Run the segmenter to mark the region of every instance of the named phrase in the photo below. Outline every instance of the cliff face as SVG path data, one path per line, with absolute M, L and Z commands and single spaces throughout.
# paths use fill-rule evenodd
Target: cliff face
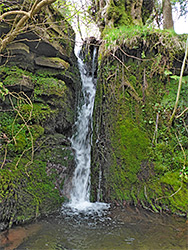
M 0 101 L 0 212 L 1 230 L 13 224 L 27 221 L 39 216 L 53 212 L 60 206 L 63 200 L 61 191 L 64 183 L 71 176 L 73 169 L 73 157 L 68 138 L 72 136 L 72 129 L 76 112 L 77 98 L 76 94 L 79 90 L 80 77 L 78 72 L 76 59 L 73 52 L 74 46 L 74 33 L 69 24 L 65 21 L 63 17 L 52 8 L 46 7 L 39 16 L 39 18 L 42 24 L 28 29 L 23 33 L 20 33 L 13 42 L 9 45 L 1 56 L 0 76 L 3 86 Z M 10 27 L 6 22 L 2 22 L 0 26 L 0 33 L 1 37 L 9 31 Z M 45 17 L 51 19 L 45 24 Z
M 117 205 L 135 204 L 156 212 L 164 210 L 169 212 L 186 215 L 188 204 L 185 198 L 187 194 L 187 166 L 188 144 L 187 135 L 188 117 L 186 112 L 169 127 L 168 123 L 175 103 L 181 65 L 184 55 L 185 38 L 168 32 L 162 32 L 136 27 L 128 28 L 122 27 L 118 29 L 113 29 L 104 38 L 104 44 L 100 47 L 98 81 L 94 117 L 94 128 L 92 162 L 92 197 L 95 201 L 99 196 L 101 201 L 109 201 Z M 181 113 L 188 105 L 187 100 L 188 89 L 187 85 L 188 76 L 187 67 L 184 73 L 182 90 L 177 115 Z

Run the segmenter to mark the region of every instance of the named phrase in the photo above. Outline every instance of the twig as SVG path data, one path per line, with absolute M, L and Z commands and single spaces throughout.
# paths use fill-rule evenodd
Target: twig
M 26 152 L 30 150 L 31 149 L 33 148 L 31 147 L 29 148 L 24 150 L 20 156 L 15 166 L 15 169 L 17 169 L 17 167 L 21 159 L 25 153 Z
M 116 58 L 128 71 L 130 66 L 127 67 L 115 54 L 110 52 L 111 55 L 115 58 Z
M 11 32 L 7 33 L 5 37 L 1 40 L 0 51 L 0 52 L 4 50 L 9 43 L 13 41 L 20 32 L 21 29 L 27 24 L 28 20 L 34 16 L 35 14 L 41 10 L 41 8 L 47 5 L 49 5 L 56 1 L 57 0 L 43 0 L 39 2 L 40 1 L 36 0 L 32 7 L 30 11 L 25 13 L 21 19 L 19 20 L 14 29 L 15 30 L 11 30 Z M 8 15 L 9 11 L 5 13 Z
M 161 197 L 155 199 L 155 202 L 161 199 L 168 198 L 172 197 L 180 191 L 183 185 L 183 181 L 182 180 L 181 185 L 178 189 L 178 190 L 173 193 L 173 194 L 169 196 L 165 196 Z
M 184 120 L 183 118 L 183 123 L 186 131 L 188 134 L 188 129 Z
M 1 169 L 2 169 L 6 161 L 7 154 L 7 150 L 8 142 L 5 147 L 5 151 L 3 163 L 2 162 Z
M 151 61 L 155 59 L 146 59 L 142 58 L 144 59 L 140 58 L 127 54 L 119 45 L 118 47 L 121 51 L 123 53 L 128 57 L 133 58 L 137 60 L 144 61 Z
M 187 38 L 185 52 L 184 59 L 182 64 L 180 76 L 178 88 L 176 100 L 174 107 L 174 108 L 173 112 L 169 121 L 169 126 L 171 126 L 174 119 L 178 104 L 179 100 L 180 93 L 182 84 L 182 80 L 185 67 L 187 57 L 188 53 L 188 36 Z
M 181 117 L 188 109 L 188 106 L 181 114 L 175 117 L 177 119 Z
M 11 15 L 18 15 L 16 14 L 23 15 L 28 15 L 29 16 L 28 12 L 20 10 L 16 10 L 14 11 L 10 11 L 3 13 L 0 17 L 0 23 L 6 16 Z
M 184 157 L 183 170 L 185 170 L 186 158 L 185 150 L 184 149 L 176 133 L 175 134 L 181 149 L 183 153 Z
M 25 168 L 31 164 L 33 163 L 34 155 L 34 145 L 33 136 L 29 127 L 28 124 L 32 116 L 33 106 L 32 102 L 28 96 L 23 92 L 18 93 L 10 92 L 9 93 L 9 99 L 11 104 L 14 111 L 16 111 L 16 115 L 13 122 L 12 127 L 12 140 L 11 140 L 7 143 L 14 141 L 14 142 L 16 146 L 16 138 L 19 133 L 26 127 L 29 133 L 31 142 L 31 146 L 29 149 L 25 149 L 22 153 L 17 162 L 16 161 L 15 169 L 17 169 L 17 167 L 21 159 L 25 153 L 31 149 L 32 150 L 31 155 L 31 159 L 25 166 Z M 29 116 L 27 120 L 25 120 L 23 116 L 20 112 L 20 107 L 22 103 L 22 101 L 23 101 L 29 105 L 30 105 L 31 109 L 29 113 Z M 15 122 L 18 116 L 21 118 L 24 123 L 23 125 L 18 131 L 15 135 L 13 130 Z M 15 108 L 11 97 L 16 98 L 18 101 L 18 108 Z M 1 168 L 4 166 L 7 154 L 7 145 L 6 148 L 3 164 L 2 163 Z M 21 95 L 21 94 L 24 96 L 23 98 Z

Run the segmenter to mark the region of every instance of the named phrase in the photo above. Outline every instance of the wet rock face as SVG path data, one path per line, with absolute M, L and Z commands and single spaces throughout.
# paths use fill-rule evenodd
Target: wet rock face
M 1 64 L 7 63 L 16 65 L 26 70 L 34 72 L 38 69 L 41 69 L 41 67 L 46 68 L 64 69 L 67 68 L 67 64 L 73 65 L 76 59 L 75 59 L 72 51 L 70 55 L 63 53 L 55 46 L 49 42 L 43 40 L 37 35 L 33 32 L 26 32 L 25 34 L 19 35 L 13 43 L 7 46 L 6 51 L 1 58 Z M 5 27 L 0 26 L 0 34 L 4 34 L 3 29 Z M 61 64 L 61 60 L 64 61 L 64 65 Z M 55 60 L 56 57 L 60 61 Z

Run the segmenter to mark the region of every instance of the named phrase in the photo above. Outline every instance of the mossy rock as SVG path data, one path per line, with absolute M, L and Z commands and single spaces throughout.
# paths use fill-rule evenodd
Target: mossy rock
M 40 66 L 45 67 L 64 70 L 69 68 L 69 66 L 70 66 L 68 62 L 64 61 L 64 60 L 57 57 L 58 58 L 54 57 L 39 57 L 35 58 L 35 61 L 36 65 Z
M 15 160 L 11 163 L 6 164 L 4 168 L 0 170 L 0 211 L 0 220 L 8 223 L 9 227 L 11 227 L 13 223 L 17 224 L 33 220 L 33 219 L 39 217 L 37 216 L 45 215 L 54 211 L 59 207 L 62 201 L 62 198 L 60 198 L 59 193 L 55 187 L 53 183 L 53 179 L 47 176 L 45 170 L 45 164 L 41 161 L 36 161 L 32 164 L 28 165 L 28 160 L 22 159 L 19 163 L 18 167 L 15 168 Z
M 101 47 L 100 56 L 100 64 L 94 114 L 94 128 L 92 160 L 92 196 L 95 201 L 97 196 L 99 181 L 101 186 L 100 195 L 101 200 L 122 204 L 126 203 L 142 206 L 155 212 L 166 211 L 183 215 L 187 213 L 187 203 L 184 198 L 187 194 L 187 169 L 188 163 L 186 158 L 188 141 L 184 126 L 188 126 L 186 113 L 182 118 L 176 120 L 171 128 L 168 127 L 168 121 L 172 113 L 177 91 L 178 79 L 178 67 L 176 57 L 183 61 L 185 41 L 185 36 L 178 36 L 172 32 L 152 30 L 145 27 L 128 27 L 122 26 L 105 33 L 106 48 Z M 179 115 L 187 107 L 187 77 L 184 75 L 184 83 L 178 108 Z M 102 180 L 99 180 L 99 171 L 101 171 Z M 181 175 L 185 177 L 182 181 Z

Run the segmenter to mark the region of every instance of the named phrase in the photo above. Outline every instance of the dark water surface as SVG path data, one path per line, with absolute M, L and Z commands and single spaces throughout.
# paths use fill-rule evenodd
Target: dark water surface
M 184 250 L 188 249 L 187 240 L 187 224 L 185 219 L 181 218 L 175 218 L 171 216 L 163 216 L 140 210 L 136 210 L 133 208 L 117 208 L 107 212 L 107 213 L 102 216 L 81 214 L 77 215 L 60 215 L 47 218 L 39 222 L 24 228 L 27 232 L 23 238 L 21 243 L 12 246 L 7 244 L 3 249 L 9 250 L 13 249 L 22 250 L 44 250 L 63 249 L 80 250 L 84 249 L 91 250 L 155 250 L 161 249 L 168 250 Z

